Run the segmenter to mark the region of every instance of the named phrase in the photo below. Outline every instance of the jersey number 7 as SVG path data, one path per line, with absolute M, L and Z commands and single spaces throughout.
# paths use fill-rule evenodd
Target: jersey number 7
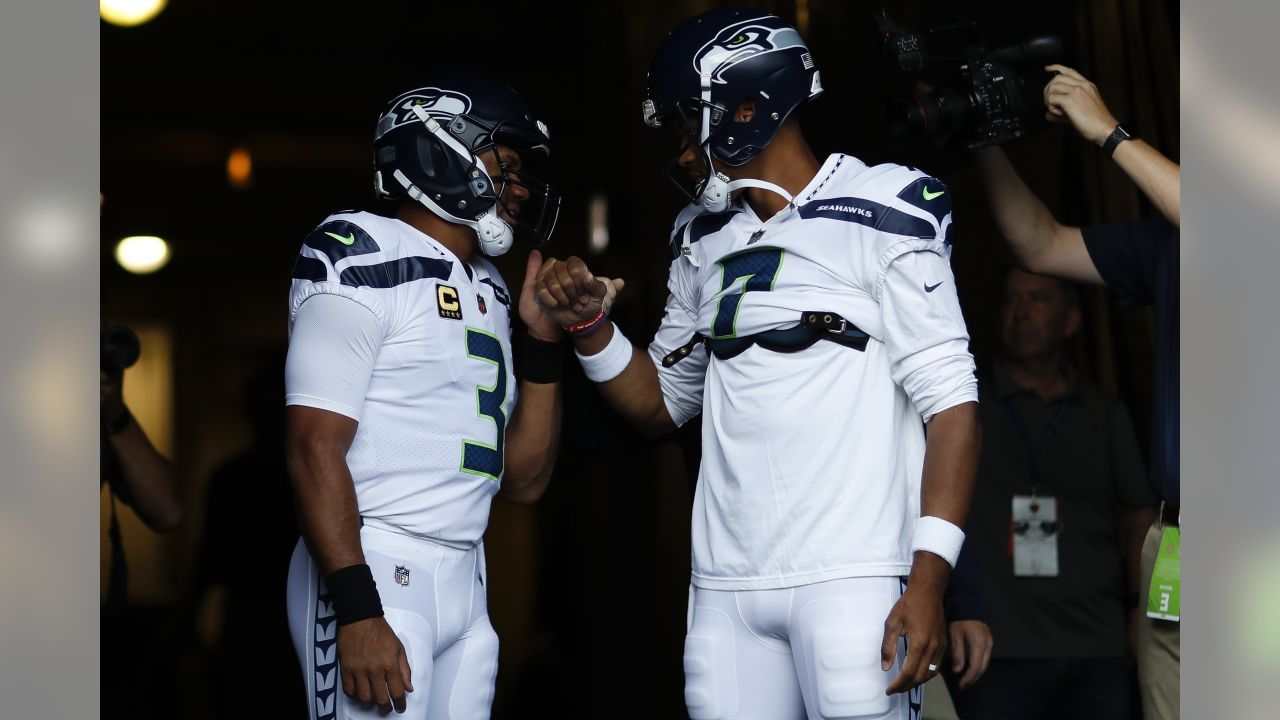
M 717 261 L 722 270 L 721 296 L 712 325 L 712 338 L 723 339 L 736 337 L 736 317 L 745 292 L 772 290 L 785 253 L 784 249 L 773 247 L 760 247 L 745 250 L 724 257 Z M 729 290 L 738 285 L 741 280 L 741 291 L 731 294 L 725 294 Z

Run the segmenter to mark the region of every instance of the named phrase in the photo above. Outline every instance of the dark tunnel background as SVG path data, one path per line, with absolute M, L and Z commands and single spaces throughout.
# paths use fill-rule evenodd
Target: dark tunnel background
M 129 717 L 266 716 L 265 694 L 280 717 L 303 716 L 305 701 L 284 625 L 283 582 L 296 531 L 278 439 L 281 358 L 286 344 L 289 271 L 306 233 L 333 210 L 373 207 L 370 146 L 373 122 L 385 101 L 440 68 L 490 73 L 521 91 L 543 112 L 554 138 L 553 182 L 564 195 L 564 212 L 547 254 L 584 256 L 597 272 L 628 280 L 614 317 L 632 340 L 647 343 L 662 314 L 668 256 L 665 239 L 682 199 L 661 174 L 672 151 L 641 123 L 640 105 L 649 56 L 665 33 L 690 14 L 727 3 L 680 1 L 656 3 L 319 3 L 174 0 L 152 23 L 136 28 L 101 28 L 102 308 L 108 321 L 136 326 L 143 336 L 145 363 L 125 377 L 138 418 L 178 466 L 189 517 L 177 534 L 156 537 L 124 509 L 133 607 L 118 638 L 103 637 L 103 661 L 125 669 L 119 681 L 147 699 L 130 706 Z M 487 539 L 490 609 L 503 646 L 494 717 L 684 717 L 681 654 L 688 592 L 690 467 L 697 460 L 696 426 L 659 442 L 645 441 L 618 422 L 574 366 L 569 369 L 561 460 L 548 495 L 532 508 L 496 502 Z M 994 349 L 1000 270 L 1011 260 L 993 225 L 976 172 L 966 151 L 894 145 L 879 99 L 932 76 L 903 74 L 879 50 L 870 13 L 884 2 L 742 2 L 797 22 L 822 72 L 826 95 L 802 111 L 801 124 L 818 154 L 848 152 L 869 163 L 894 161 L 922 168 L 948 183 L 955 215 L 953 264 L 975 351 L 981 363 Z M 975 20 L 992 47 L 1048 33 L 1064 40 L 1064 61 L 1097 83 L 1116 116 L 1136 123 L 1147 140 L 1177 161 L 1177 4 L 1147 0 L 1035 3 L 998 1 L 888 3 L 899 24 L 921 27 L 963 14 Z M 1007 147 L 1018 169 L 1061 220 L 1074 224 L 1127 219 L 1150 212 L 1124 177 L 1065 127 L 1047 127 Z M 1146 311 L 1117 308 L 1103 292 L 1087 293 L 1087 326 L 1072 348 L 1079 371 L 1129 403 L 1139 438 L 1148 438 L 1153 320 Z M 154 275 L 130 275 L 111 256 L 116 240 L 134 234 L 158 234 L 171 242 L 172 262 Z M 588 204 L 597 195 L 608 203 L 608 248 L 597 255 L 588 249 Z M 238 146 L 251 152 L 254 173 L 248 187 L 232 188 L 225 173 L 227 154 Z M 510 284 L 518 287 L 526 254 L 518 248 L 497 262 Z

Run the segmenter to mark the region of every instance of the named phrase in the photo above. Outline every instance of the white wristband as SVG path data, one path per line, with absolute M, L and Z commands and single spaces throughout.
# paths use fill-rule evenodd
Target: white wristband
M 941 518 L 930 516 L 921 516 L 916 524 L 911 547 L 912 554 L 919 550 L 925 550 L 943 558 L 954 568 L 965 537 L 964 532 L 954 524 Z
M 603 350 L 593 355 L 585 356 L 575 350 L 577 356 L 588 379 L 594 382 L 601 383 L 614 379 L 624 371 L 632 359 L 633 349 L 632 344 L 614 324 L 613 329 L 613 337 Z

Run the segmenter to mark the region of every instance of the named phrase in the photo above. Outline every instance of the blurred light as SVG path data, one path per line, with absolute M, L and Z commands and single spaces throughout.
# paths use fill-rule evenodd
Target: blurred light
M 79 413 L 75 410 L 80 389 L 66 379 L 77 375 L 78 348 L 63 337 L 44 338 L 22 361 L 16 377 L 23 423 L 19 425 L 26 434 L 22 441 L 24 445 L 60 463 L 71 457 L 75 449 L 71 441 L 81 423 Z
M 1237 641 L 1243 658 L 1254 671 L 1266 673 L 1280 672 L 1280 615 L 1275 611 L 1274 598 L 1280 597 L 1280 572 L 1270 560 L 1280 549 L 1280 536 L 1273 531 L 1272 537 L 1254 541 L 1252 549 L 1237 567 L 1237 607 L 1233 617 L 1236 622 Z
M 1256 182 L 1243 184 L 1253 193 L 1263 195 L 1266 202 L 1275 202 L 1275 189 L 1280 183 L 1280 145 L 1274 132 L 1276 117 L 1265 102 L 1260 102 L 1255 88 L 1241 88 L 1233 74 L 1212 65 L 1214 55 L 1202 49 L 1195 32 L 1189 32 L 1182 38 L 1180 47 L 1184 55 L 1181 78 L 1184 87 L 1196 95 L 1197 101 L 1184 104 L 1187 114 L 1211 126 L 1220 123 L 1225 132 L 1209 133 L 1207 137 L 1212 148 L 1220 151 L 1233 169 L 1239 169 L 1251 175 Z
M 607 249 L 609 242 L 607 200 L 603 193 L 596 193 L 591 198 L 589 205 L 589 220 L 588 225 L 590 229 L 589 248 L 593 254 L 601 254 Z
M 165 266 L 170 258 L 170 250 L 167 242 L 161 238 L 154 236 L 131 236 L 123 239 L 116 245 L 115 256 L 117 261 L 125 270 L 137 274 L 145 274 L 154 272 Z
M 100 17 L 107 22 L 122 27 L 131 27 L 143 24 L 154 18 L 167 5 L 167 0 L 100 0 Z
M 229 154 L 226 167 L 228 180 L 232 187 L 242 190 L 248 186 L 252 175 L 252 157 L 248 150 L 242 147 L 236 147 Z
M 73 203 L 59 197 L 47 194 L 24 199 L 13 208 L 11 232 L 16 255 L 25 270 L 63 268 L 87 242 L 89 233 L 82 220 L 82 210 Z

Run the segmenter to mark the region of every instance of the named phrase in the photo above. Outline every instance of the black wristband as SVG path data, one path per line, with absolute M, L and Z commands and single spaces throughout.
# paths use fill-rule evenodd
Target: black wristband
M 383 610 L 378 592 L 370 569 L 367 564 L 358 564 L 339 569 L 327 575 L 324 579 L 339 626 L 345 625 L 369 618 L 384 616 Z
M 122 405 L 122 409 L 116 416 L 105 421 L 105 426 L 108 434 L 114 436 L 120 433 L 133 421 L 133 417 L 127 407 Z
M 538 384 L 558 383 L 562 380 L 566 345 L 562 342 L 550 342 L 537 339 L 525 332 L 522 338 L 520 356 L 516 365 L 517 375 L 519 379 Z
M 1124 123 L 1119 123 L 1113 130 L 1105 140 L 1101 147 L 1103 152 L 1107 157 L 1111 157 L 1114 153 L 1117 147 L 1124 141 L 1138 138 L 1137 134 L 1131 127 Z

